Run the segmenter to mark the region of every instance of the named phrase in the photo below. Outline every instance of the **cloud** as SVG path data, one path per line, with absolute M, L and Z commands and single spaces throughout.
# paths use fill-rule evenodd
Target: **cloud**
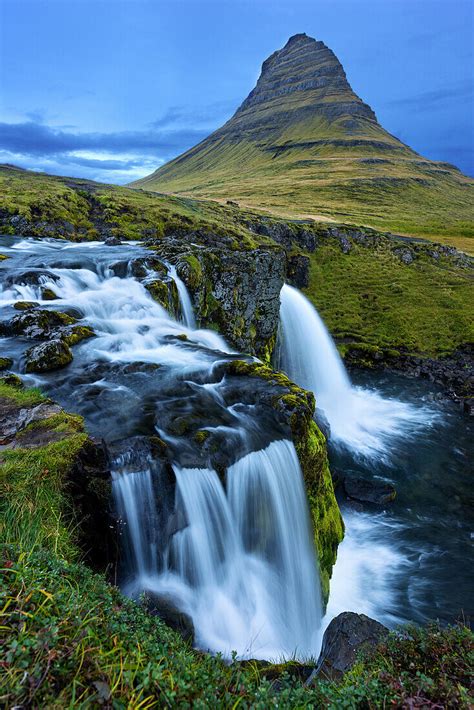
M 468 81 L 452 86 L 420 93 L 418 96 L 404 97 L 390 101 L 385 105 L 393 107 L 398 107 L 406 109 L 414 109 L 418 111 L 431 111 L 442 106 L 444 104 L 454 100 L 459 101 L 471 100 L 474 96 L 474 83 Z
M 0 123 L 0 148 L 27 155 L 57 155 L 79 150 L 105 150 L 114 152 L 135 151 L 162 153 L 168 155 L 176 151 L 183 150 L 201 140 L 207 135 L 207 131 L 193 129 L 128 131 L 108 133 L 77 133 L 53 128 L 47 125 L 30 121 L 23 123 Z
M 151 128 L 164 128 L 172 125 L 189 126 L 215 126 L 221 123 L 229 117 L 236 110 L 236 102 L 226 101 L 220 101 L 201 107 L 183 106 L 172 106 L 159 118 L 149 124 Z
M 101 180 L 101 176 L 110 181 L 125 182 L 145 176 L 169 159 L 198 143 L 208 134 L 210 130 L 201 130 L 193 128 L 150 128 L 140 131 L 128 131 L 105 133 L 94 132 L 84 133 L 49 126 L 39 121 L 30 120 L 22 123 L 0 123 L 0 154 L 3 161 L 17 164 L 23 167 L 59 174 L 67 174 Z M 170 111 L 167 121 L 172 124 Z

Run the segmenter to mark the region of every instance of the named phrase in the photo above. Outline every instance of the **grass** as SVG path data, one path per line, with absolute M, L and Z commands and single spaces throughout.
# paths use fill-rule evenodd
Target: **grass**
M 451 353 L 461 344 L 474 341 L 474 326 L 472 318 L 472 304 L 474 296 L 472 269 L 460 269 L 447 259 L 441 259 L 439 264 L 425 253 L 420 253 L 412 264 L 406 265 L 394 254 L 390 244 L 383 244 L 368 254 L 366 247 L 353 244 L 349 254 L 343 254 L 338 244 L 322 244 L 310 258 L 310 285 L 304 292 L 316 306 L 332 334 L 339 343 L 343 353 L 349 343 L 360 343 L 384 350 L 401 350 L 420 355 L 437 357 Z
M 62 412 L 43 420 L 31 423 L 16 438 L 17 448 L 2 450 L 0 460 L 0 486 L 2 494 L 0 501 L 0 537 L 4 543 L 16 543 L 22 552 L 48 548 L 56 555 L 73 559 L 77 554 L 74 537 L 71 532 L 71 527 L 74 523 L 74 512 L 65 491 L 65 479 L 77 455 L 87 438 L 81 418 Z M 36 389 L 28 390 L 0 383 L 0 402 L 19 407 L 32 407 L 46 401 Z M 46 445 L 37 447 L 30 446 L 28 441 L 33 432 L 42 434 Z

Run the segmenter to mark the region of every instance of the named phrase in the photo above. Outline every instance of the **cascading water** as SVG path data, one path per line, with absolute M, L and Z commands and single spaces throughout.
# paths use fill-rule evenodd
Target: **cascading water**
M 196 329 L 196 322 L 191 300 L 187 289 L 184 283 L 177 273 L 175 266 L 171 265 L 169 268 L 169 275 L 175 283 L 177 288 L 180 301 L 183 322 L 189 329 Z
M 340 356 L 322 320 L 316 310 L 299 290 L 284 284 L 281 293 L 281 339 L 279 351 L 279 367 L 286 372 L 291 379 L 301 386 L 315 393 L 318 409 L 322 410 L 330 425 L 330 438 L 332 443 L 346 446 L 357 454 L 369 457 L 385 457 L 393 439 L 402 434 L 406 436 L 430 422 L 434 415 L 425 408 L 417 408 L 394 399 L 385 399 L 373 390 L 352 386 Z
M 317 653 L 322 612 L 320 587 L 302 476 L 294 446 L 287 440 L 272 442 L 266 449 L 249 453 L 227 469 L 227 496 L 217 473 L 211 469 L 184 469 L 174 466 L 177 482 L 176 505 L 187 525 L 172 536 L 167 553 L 167 563 L 157 575 L 153 564 L 134 581 L 135 593 L 147 590 L 173 598 L 192 617 L 199 646 L 228 655 L 234 650 L 242 657 L 271 658 L 292 655 L 303 658 Z M 121 498 L 126 498 L 129 486 L 125 476 L 115 480 Z M 129 533 L 133 536 L 134 507 L 130 505 L 132 528 Z M 150 536 L 143 521 L 142 540 Z M 141 485 L 141 494 L 146 496 L 146 486 Z M 142 551 L 142 558 L 153 556 Z
M 65 310 L 97 334 L 73 347 L 74 360 L 67 368 L 50 373 L 24 374 L 23 355 L 36 341 L 14 335 L 1 337 L 2 347 L 26 382 L 37 385 L 62 405 L 84 416 L 90 433 L 106 440 L 113 459 L 113 488 L 124 535 L 124 590 L 132 594 L 155 589 L 193 616 L 198 646 L 229 654 L 235 649 L 244 657 L 280 658 L 295 653 L 299 657 L 317 654 L 321 631 L 332 615 L 347 609 L 362 611 L 388 624 L 407 619 L 419 621 L 437 617 L 450 622 L 464 609 L 471 590 L 466 561 L 471 553 L 468 469 L 472 439 L 457 410 L 447 414 L 440 404 L 422 405 L 433 388 L 422 381 L 378 381 L 378 386 L 388 387 L 385 399 L 375 391 L 351 386 L 336 350 L 315 311 L 296 290 L 285 287 L 282 293 L 283 355 L 289 375 L 313 391 L 331 423 L 332 455 L 336 467 L 346 475 L 381 476 L 397 485 L 397 498 L 388 510 L 378 513 L 345 510 L 346 536 L 339 550 L 326 617 L 320 626 L 319 584 L 299 466 L 292 446 L 267 411 L 254 405 L 254 392 L 241 391 L 242 379 L 231 381 L 222 365 L 236 357 L 218 333 L 196 329 L 174 319 L 155 301 L 127 265 L 137 258 L 146 264 L 148 252 L 133 243 L 110 248 L 98 242 L 76 244 L 53 240 L 17 240 L 3 237 L 1 251 L 10 257 L 0 263 L 0 319 L 5 322 L 19 314 L 17 301 L 35 301 L 41 309 Z M 197 463 L 191 435 L 179 436 L 180 427 L 195 418 L 219 458 L 211 469 L 206 450 Z M 164 462 L 147 447 L 157 434 L 166 442 L 168 459 Z M 189 317 L 190 300 L 180 285 L 181 318 Z M 44 300 L 43 288 L 50 288 L 59 297 L 54 301 Z M 411 391 L 412 406 L 394 399 Z M 421 431 L 421 424 L 432 421 L 433 428 Z M 433 418 L 433 408 L 444 415 Z
M 34 268 L 43 269 L 35 283 L 13 283 L 1 291 L 0 298 L 7 308 L 19 300 L 35 301 L 43 308 L 59 308 L 81 314 L 83 322 L 93 328 L 96 336 L 75 347 L 73 363 L 65 370 L 52 375 L 29 376 L 31 380 L 49 384 L 55 397 L 67 399 L 75 391 L 74 409 L 85 415 L 92 432 L 105 436 L 113 453 L 116 445 L 122 453 L 112 456 L 113 491 L 124 544 L 124 591 L 134 596 L 151 590 L 169 598 L 193 618 L 198 646 L 230 656 L 234 650 L 242 657 L 277 658 L 290 655 L 305 657 L 317 653 L 322 613 L 319 577 L 301 470 L 293 444 L 281 438 L 283 433 L 266 434 L 266 422 L 259 423 L 254 404 L 225 404 L 225 378 L 208 381 L 214 368 L 231 356 L 231 349 L 217 333 L 196 329 L 191 299 L 172 265 L 167 272 L 177 285 L 183 323 L 178 322 L 153 300 L 143 284 L 131 275 L 130 254 L 143 257 L 144 251 L 132 246 L 99 250 L 102 245 L 82 245 L 82 253 L 95 253 L 97 258 L 77 257 L 75 245 L 24 241 L 13 246 L 10 254 L 35 252 Z M 226 464 L 226 486 L 213 468 L 185 466 L 187 442 L 161 428 L 172 401 L 177 417 L 193 408 L 193 399 L 205 412 L 204 421 L 216 410 L 205 431 L 220 437 L 232 465 Z M 156 431 L 168 443 L 172 465 L 155 461 L 145 444 Z M 53 303 L 43 300 L 43 288 L 51 288 L 59 299 Z M 112 254 L 128 253 L 126 261 L 114 262 Z M 172 486 L 171 494 L 164 493 L 166 486 Z

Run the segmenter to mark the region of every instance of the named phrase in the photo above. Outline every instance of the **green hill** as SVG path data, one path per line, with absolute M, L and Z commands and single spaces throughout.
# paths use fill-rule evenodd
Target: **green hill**
M 236 200 L 243 206 L 262 209 L 284 216 L 360 224 L 394 232 L 435 237 L 441 241 L 455 242 L 461 248 L 469 248 L 468 238 L 474 236 L 474 180 L 465 176 L 454 166 L 425 159 L 382 128 L 371 108 L 354 93 L 336 56 L 321 42 L 301 34 L 290 38 L 284 48 L 271 55 L 263 64 L 261 74 L 256 86 L 229 121 L 199 144 L 133 185 L 144 189 L 219 200 Z

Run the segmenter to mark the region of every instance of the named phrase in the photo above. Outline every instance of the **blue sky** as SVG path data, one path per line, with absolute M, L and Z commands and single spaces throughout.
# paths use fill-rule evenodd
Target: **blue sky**
M 262 61 L 296 32 L 303 32 L 325 42 L 341 60 L 353 89 L 372 107 L 385 128 L 429 158 L 453 162 L 465 172 L 474 176 L 474 151 L 473 2 L 465 0 L 0 0 L 0 162 L 12 162 L 23 167 L 120 183 L 141 177 L 203 138 L 229 118 L 256 83 Z

